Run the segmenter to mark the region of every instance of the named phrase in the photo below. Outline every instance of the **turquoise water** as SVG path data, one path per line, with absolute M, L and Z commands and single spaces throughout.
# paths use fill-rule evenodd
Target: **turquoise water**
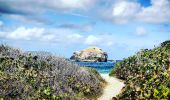
M 108 74 L 114 66 L 116 64 L 113 62 L 74 62 L 77 64 L 81 66 L 94 68 L 97 69 L 98 72 L 104 74 Z

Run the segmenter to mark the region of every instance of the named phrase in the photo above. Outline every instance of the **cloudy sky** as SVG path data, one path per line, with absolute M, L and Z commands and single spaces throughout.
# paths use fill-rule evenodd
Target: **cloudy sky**
M 71 56 L 73 52 L 91 46 L 97 46 L 101 48 L 108 53 L 110 59 L 121 59 L 129 56 L 133 54 L 139 50 L 143 48 L 152 48 L 158 45 L 163 41 L 170 39 L 170 0 L 0 0 L 0 43 L 9 45 L 20 48 L 27 51 L 48 51 L 62 56 L 69 57 Z

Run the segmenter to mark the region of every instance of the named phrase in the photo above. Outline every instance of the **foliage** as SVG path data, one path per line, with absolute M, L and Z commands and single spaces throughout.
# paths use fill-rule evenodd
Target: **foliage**
M 100 81 L 104 86 L 106 83 L 106 81 L 102 78 L 100 74 L 95 68 L 86 67 L 82 67 L 81 66 L 82 70 L 87 70 L 89 72 L 94 74 Z
M 129 99 L 133 100 L 140 99 L 144 100 L 145 99 L 149 99 L 160 100 L 165 99 L 165 100 L 170 98 L 170 51 L 170 45 L 168 42 L 164 42 L 162 45 L 151 50 L 146 49 L 142 50 L 135 55 L 123 60 L 123 61 L 118 63 L 115 68 L 111 71 L 110 75 L 113 76 L 115 76 L 121 79 L 124 79 L 125 81 L 126 86 L 125 87 L 122 91 L 117 97 L 119 99 Z
M 77 65 L 67 61 L 67 60 L 63 58 L 50 55 L 38 55 L 27 54 L 20 51 L 22 50 L 15 49 L 8 46 L 1 45 L 0 48 L 0 99 L 7 99 L 24 100 L 22 99 L 30 100 L 34 99 L 61 100 L 70 100 L 87 99 L 90 97 L 95 97 L 99 96 L 102 92 L 102 85 L 103 83 L 99 77 L 99 75 L 88 70 L 84 70 Z

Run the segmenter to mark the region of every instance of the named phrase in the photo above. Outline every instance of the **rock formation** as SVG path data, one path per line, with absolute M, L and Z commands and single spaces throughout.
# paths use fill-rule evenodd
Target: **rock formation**
M 108 56 L 106 52 L 102 51 L 103 50 L 97 47 L 89 47 L 91 48 L 87 48 L 81 51 L 78 51 L 74 52 L 70 59 L 73 60 L 77 61 L 92 62 L 107 62 L 107 60 Z

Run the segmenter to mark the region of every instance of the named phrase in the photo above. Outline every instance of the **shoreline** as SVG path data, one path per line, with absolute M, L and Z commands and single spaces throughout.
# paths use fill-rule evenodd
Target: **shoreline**
M 101 75 L 104 80 L 105 78 L 105 80 L 107 83 L 106 87 L 104 88 L 103 93 L 98 99 L 99 100 L 110 100 L 121 92 L 122 88 L 125 86 L 124 82 L 114 77 L 110 77 L 109 74 L 103 73 L 104 74 L 100 73 L 100 75 Z

